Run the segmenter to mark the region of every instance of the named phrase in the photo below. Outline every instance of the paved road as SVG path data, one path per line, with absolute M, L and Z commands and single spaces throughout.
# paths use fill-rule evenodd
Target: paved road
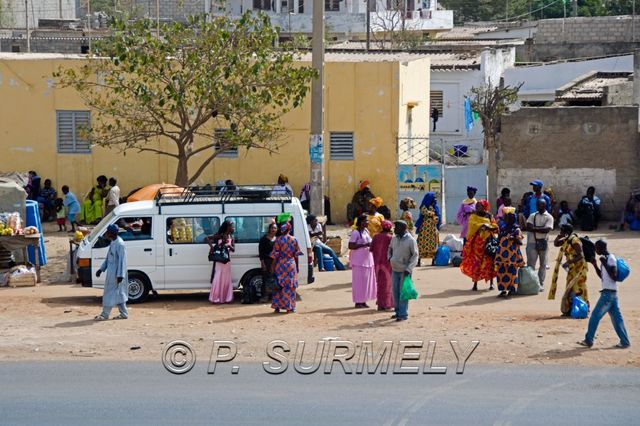
M 302 376 L 292 370 L 277 376 L 266 374 L 259 365 L 243 365 L 238 375 L 231 375 L 228 369 L 218 369 L 215 375 L 206 375 L 206 365 L 198 364 L 190 373 L 178 376 L 167 373 L 159 363 L 48 362 L 44 363 L 0 363 L 0 424 L 56 424 L 75 425 L 98 424 L 279 424 L 283 425 L 338 424 L 394 425 L 417 424 L 474 424 L 479 425 L 538 424 L 589 425 L 638 424 L 640 397 L 640 369 L 573 368 L 545 366 L 527 367 L 504 367 L 468 365 L 463 375 L 385 375 L 362 376 L 339 373 Z

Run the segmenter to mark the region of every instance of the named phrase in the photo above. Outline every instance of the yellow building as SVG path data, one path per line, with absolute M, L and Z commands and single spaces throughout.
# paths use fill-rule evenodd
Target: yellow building
M 374 193 L 384 199 L 392 212 L 397 211 L 397 163 L 414 164 L 410 152 L 427 149 L 429 126 L 429 59 L 418 55 L 392 54 L 328 53 L 326 57 L 325 76 L 325 180 L 327 194 L 331 197 L 333 219 L 340 222 L 346 220 L 346 208 L 361 179 L 369 179 Z M 73 125 L 90 119 L 90 114 L 80 98 L 72 89 L 54 89 L 52 74 L 60 66 L 71 67 L 86 59 L 76 55 L 0 53 L 0 148 L 5 153 L 0 158 L 0 172 L 36 170 L 43 179 L 50 178 L 58 190 L 66 183 L 78 197 L 83 197 L 90 189 L 96 176 L 103 174 L 117 177 L 123 194 L 150 183 L 173 182 L 176 168 L 168 157 L 130 151 L 125 154 L 104 148 L 80 146 L 74 143 Z M 309 160 L 310 96 L 301 107 L 291 112 L 282 119 L 287 131 L 283 138 L 285 143 L 276 155 L 258 151 L 230 153 L 213 161 L 212 165 L 200 177 L 198 184 L 213 183 L 222 179 L 231 179 L 238 184 L 274 183 L 280 173 L 287 175 L 296 195 L 309 179 Z M 399 136 L 402 144 L 410 143 L 412 135 L 419 135 L 420 142 L 408 149 L 398 146 Z M 190 171 L 198 166 L 191 161 Z

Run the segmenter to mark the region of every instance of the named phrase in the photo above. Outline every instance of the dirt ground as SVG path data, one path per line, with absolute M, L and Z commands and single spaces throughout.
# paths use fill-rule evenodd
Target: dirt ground
M 587 321 L 560 317 L 560 300 L 547 301 L 547 294 L 515 297 L 510 300 L 497 299 L 497 291 L 487 291 L 488 285 L 480 284 L 480 292 L 470 292 L 471 283 L 457 268 L 424 266 L 413 273 L 420 299 L 410 302 L 410 320 L 399 324 L 389 318 L 392 313 L 376 311 L 374 303 L 370 309 L 354 309 L 351 299 L 351 271 L 318 273 L 315 284 L 301 286 L 299 293 L 302 298 L 295 314 L 273 314 L 268 304 L 211 306 L 205 292 L 162 292 L 145 303 L 130 306 L 130 319 L 95 323 L 92 319 L 100 311 L 101 291 L 69 283 L 65 273 L 69 248 L 67 234 L 46 233 L 46 247 L 49 263 L 43 270 L 43 283 L 36 287 L 0 289 L 0 360 L 58 360 L 88 358 L 103 360 L 158 360 L 165 344 L 178 338 L 191 342 L 201 358 L 208 359 L 213 339 L 235 341 L 238 349 L 238 360 L 264 360 L 267 342 L 276 339 L 285 340 L 294 348 L 298 339 L 314 344 L 318 339 L 367 340 L 380 344 L 385 340 L 424 340 L 437 340 L 435 360 L 444 363 L 456 361 L 448 341 L 457 339 L 463 347 L 475 339 L 481 342 L 468 362 L 483 363 L 607 365 L 640 366 L 640 255 L 640 233 L 608 231 L 604 224 L 601 231 L 589 234 L 594 239 L 606 235 L 612 252 L 629 260 L 633 275 L 620 285 L 621 308 L 632 343 L 632 348 L 624 350 L 612 348 L 618 341 L 609 319 L 603 318 L 594 349 L 585 349 L 576 345 L 586 331 Z M 588 282 L 592 307 L 599 297 L 600 281 L 591 267 Z M 329 234 L 346 234 L 345 229 L 333 228 Z M 546 288 L 550 286 L 553 264 L 547 276 Z M 551 248 L 550 263 L 556 257 L 557 249 Z M 561 270 L 560 287 L 564 287 L 565 272 Z M 442 231 L 443 235 L 457 230 L 450 228 Z

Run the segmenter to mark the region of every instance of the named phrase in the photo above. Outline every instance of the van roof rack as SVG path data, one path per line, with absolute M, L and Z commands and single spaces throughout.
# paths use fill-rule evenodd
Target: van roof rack
M 284 212 L 284 203 L 291 203 L 293 197 L 291 193 L 278 191 L 274 191 L 273 185 L 244 185 L 222 186 L 193 186 L 185 188 L 166 188 L 159 190 L 155 198 L 155 201 L 160 213 L 163 206 L 210 204 L 222 204 L 222 213 L 225 213 L 225 204 L 247 204 L 270 203 L 280 203 L 282 212 Z

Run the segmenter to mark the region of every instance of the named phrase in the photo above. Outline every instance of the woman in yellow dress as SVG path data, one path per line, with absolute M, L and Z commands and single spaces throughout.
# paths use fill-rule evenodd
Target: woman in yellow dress
M 367 229 L 372 239 L 378 233 L 382 232 L 382 222 L 386 219 L 383 215 L 377 212 L 377 210 L 383 203 L 383 199 L 379 197 L 376 197 L 369 200 L 367 215 L 368 223 Z M 352 229 L 357 229 L 355 220 Z
M 580 296 L 589 306 L 588 291 L 586 282 L 587 280 L 588 266 L 582 251 L 582 245 L 579 237 L 575 234 L 572 226 L 568 224 L 561 225 L 561 231 L 554 241 L 554 246 L 561 248 L 557 258 L 553 274 L 552 282 L 548 297 L 549 300 L 554 300 L 557 287 L 558 276 L 560 267 L 561 266 L 567 270 L 566 286 L 561 301 L 561 311 L 563 316 L 569 316 L 571 312 L 572 304 L 574 296 Z M 566 257 L 566 262 L 562 264 L 563 257 Z
M 97 178 L 97 183 L 90 191 L 87 195 L 82 205 L 79 220 L 88 225 L 94 224 L 100 221 L 103 216 L 103 201 L 107 196 L 110 189 L 107 184 L 107 176 L 102 175 Z
M 415 225 L 418 236 L 417 241 L 419 252 L 419 258 L 433 258 L 439 245 L 439 230 L 441 223 L 441 215 L 439 207 L 437 203 L 437 198 L 435 192 L 427 192 L 423 198 L 420 207 L 420 215 Z

